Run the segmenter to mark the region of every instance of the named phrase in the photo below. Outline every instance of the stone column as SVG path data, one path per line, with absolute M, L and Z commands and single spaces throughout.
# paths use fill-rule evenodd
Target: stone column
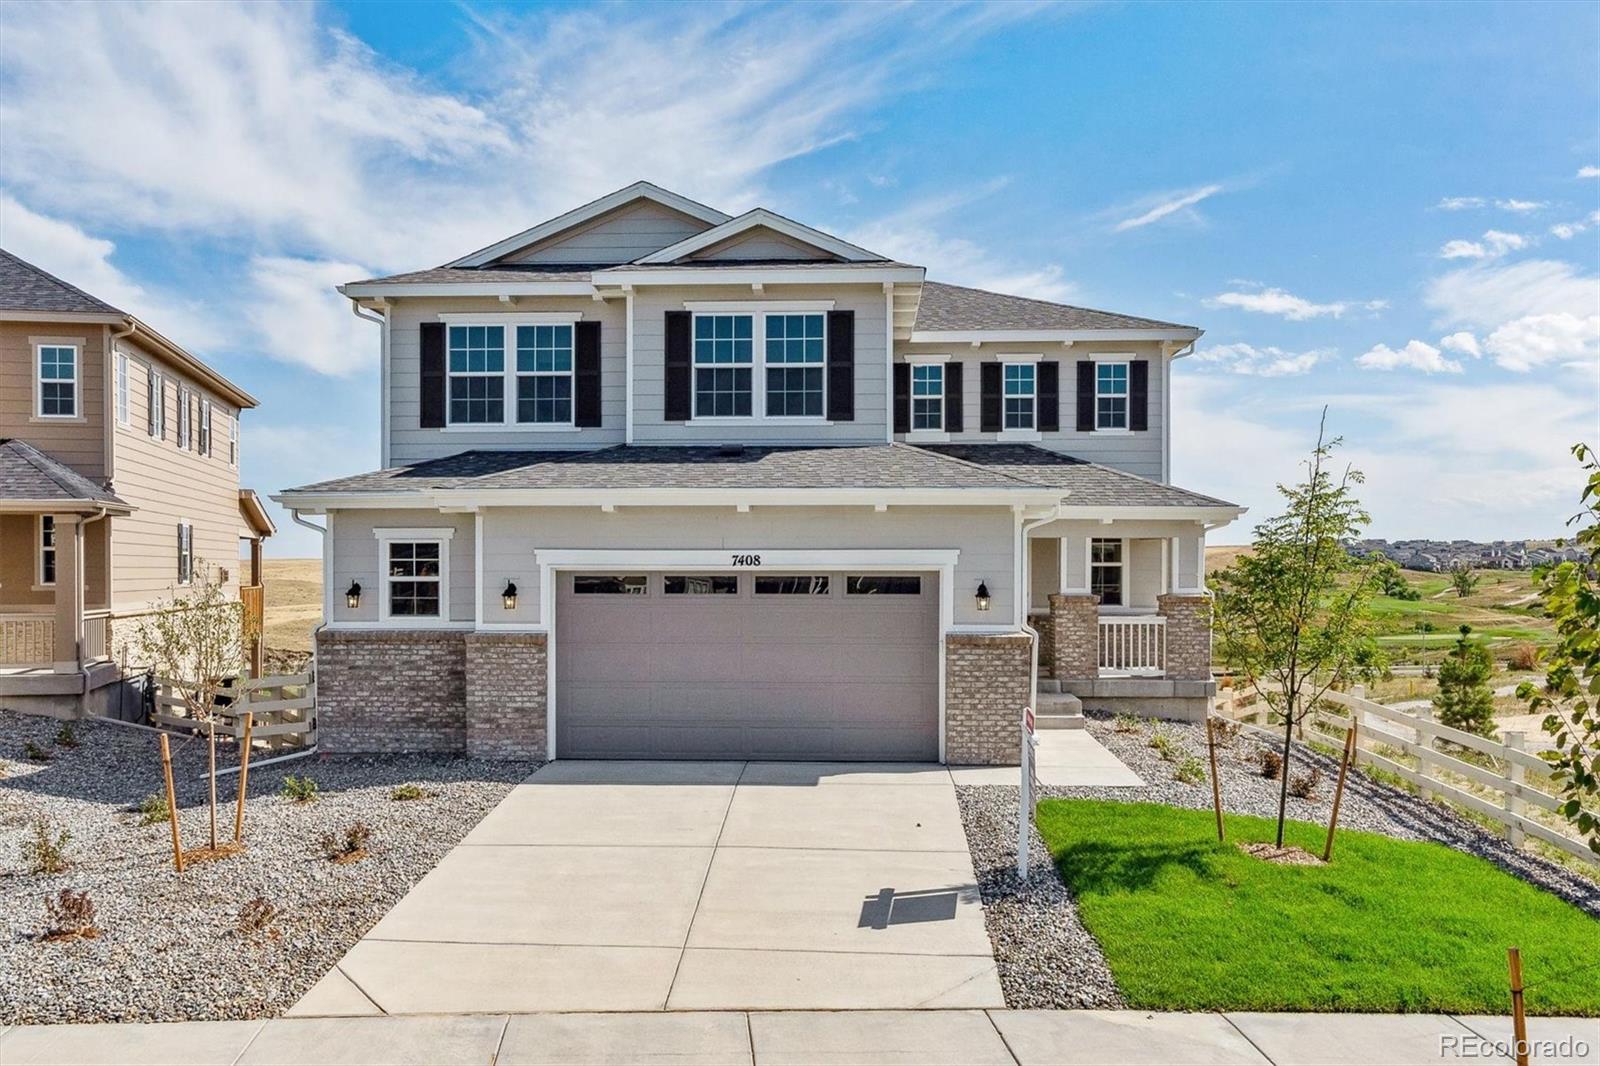
M 1211 680 L 1211 597 L 1203 594 L 1172 594 L 1158 596 L 1158 611 L 1166 620 L 1166 652 L 1165 677 L 1175 680 Z
M 947 634 L 945 641 L 946 668 L 945 691 L 945 762 L 955 765 L 1016 765 L 1020 757 L 1021 712 L 1032 696 L 1032 638 L 1024 632 L 996 634 Z
M 543 760 L 547 754 L 547 641 L 544 633 L 474 632 L 466 635 L 466 751 L 469 756 L 481 758 Z
M 82 532 L 79 515 L 58 514 L 53 517 L 55 559 L 53 667 L 56 672 L 73 673 L 81 669 L 80 651 L 84 608 Z
M 1059 680 L 1091 680 L 1098 677 L 1098 618 L 1099 596 L 1092 594 L 1058 594 L 1049 596 L 1052 625 L 1054 677 Z

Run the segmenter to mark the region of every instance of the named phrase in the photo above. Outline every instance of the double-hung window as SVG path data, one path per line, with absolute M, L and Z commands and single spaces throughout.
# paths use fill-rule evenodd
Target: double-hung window
M 516 330 L 516 420 L 520 423 L 551 424 L 568 424 L 572 422 L 573 372 L 573 325 L 517 325 Z
M 229 461 L 230 465 L 236 466 L 238 462 L 239 450 L 239 418 L 240 412 L 236 411 L 230 415 L 228 422 L 229 432 Z
M 126 426 L 130 421 L 130 404 L 129 359 L 126 353 L 118 352 L 116 356 L 116 372 L 115 387 L 116 419 L 118 424 Z
M 817 314 L 769 314 L 765 316 L 766 412 L 767 416 L 819 417 L 823 416 L 825 341 L 825 315 Z
M 392 618 L 437 618 L 442 616 L 442 575 L 444 543 L 438 540 L 397 541 L 386 541 L 387 571 L 385 595 L 386 615 Z
M 42 586 L 53 586 L 56 581 L 56 549 L 54 519 L 51 515 L 43 515 L 39 517 L 38 536 L 38 565 L 37 572 L 38 584 Z
M 178 446 L 184 450 L 189 450 L 193 446 L 191 409 L 192 399 L 192 394 L 188 386 L 180 385 L 178 389 L 178 405 L 177 438 Z
M 752 413 L 754 343 L 753 334 L 754 316 L 749 314 L 696 314 L 694 318 L 693 348 L 695 417 L 749 417 Z
M 911 427 L 913 431 L 922 430 L 941 431 L 944 426 L 944 367 L 941 363 L 927 364 L 913 364 L 911 368 Z
M 450 325 L 448 331 L 449 419 L 451 425 L 480 424 L 501 424 L 505 422 L 505 327 L 497 325 Z
M 212 403 L 208 400 L 202 399 L 200 403 L 198 433 L 198 449 L 200 454 L 208 456 L 211 454 L 212 431 Z
M 1091 592 L 1098 596 L 1102 606 L 1121 606 L 1124 601 L 1124 541 L 1114 538 L 1092 538 L 1090 549 L 1090 578 Z
M 177 527 L 177 580 L 180 585 L 187 585 L 192 582 L 194 573 L 193 534 L 193 524 L 181 521 Z
M 1129 364 L 1125 362 L 1097 362 L 1095 368 L 1096 430 L 1127 429 L 1129 425 Z
M 36 345 L 37 395 L 37 415 L 46 418 L 74 418 L 78 416 L 79 351 L 77 345 L 43 343 Z
M 1033 363 L 1007 362 L 1003 368 L 1003 430 L 1031 430 L 1035 429 L 1037 366 Z
M 147 428 L 149 436 L 159 440 L 165 436 L 165 383 L 160 373 L 152 367 L 147 367 Z

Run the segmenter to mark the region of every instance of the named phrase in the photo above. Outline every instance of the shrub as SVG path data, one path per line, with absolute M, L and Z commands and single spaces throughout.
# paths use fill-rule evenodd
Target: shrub
M 291 802 L 303 804 L 315 801 L 318 797 L 318 787 L 315 781 L 308 776 L 299 776 L 289 775 L 284 778 L 282 786 L 282 795 Z
M 57 746 L 70 749 L 78 747 L 80 742 L 77 737 L 72 723 L 68 722 L 62 724 L 53 741 Z
M 44 900 L 47 922 L 44 938 L 48 940 L 58 940 L 82 937 L 89 938 L 98 936 L 100 931 L 95 925 L 96 908 L 87 891 L 75 891 L 64 888 L 54 897 L 45 895 Z
M 390 794 L 390 800 L 398 802 L 419 800 L 427 798 L 430 794 L 415 783 L 407 783 L 395 787 Z
M 70 865 L 65 852 L 72 838 L 70 833 L 63 829 L 58 832 L 52 822 L 46 817 L 41 816 L 34 821 L 31 836 L 23 841 L 21 847 L 23 861 L 30 874 L 58 874 L 65 871 Z
M 1151 737 L 1147 745 L 1156 750 L 1162 761 L 1176 762 L 1182 751 L 1171 735 L 1158 729 Z
M 1231 747 L 1241 732 L 1242 723 L 1235 720 L 1217 717 L 1212 719 L 1212 735 L 1215 743 L 1222 747 Z
M 342 839 L 332 833 L 326 833 L 320 839 L 320 845 L 325 856 L 331 861 L 337 863 L 344 863 L 356 861 L 365 856 L 367 845 L 371 838 L 371 830 L 364 823 L 356 822 L 347 828 Z
M 1198 784 L 1206 780 L 1206 772 L 1200 758 L 1189 754 L 1178 765 L 1174 773 L 1174 778 L 1179 782 L 1192 785 Z
M 1277 780 L 1281 774 L 1283 761 L 1281 755 L 1278 751 L 1268 748 L 1262 748 L 1259 752 L 1259 759 L 1261 776 L 1268 779 Z
M 29 739 L 24 746 L 24 753 L 29 760 L 41 763 L 50 761 L 52 757 L 50 753 L 33 741 Z
M 1538 649 L 1533 643 L 1520 643 L 1510 650 L 1507 661 L 1508 668 L 1517 671 L 1532 671 L 1538 668 Z
M 1321 782 L 1321 770 L 1313 765 L 1307 773 L 1295 776 L 1291 781 L 1289 787 L 1290 793 L 1298 798 L 1309 800 L 1315 798 L 1316 791 Z
M 146 826 L 163 822 L 169 821 L 171 814 L 169 806 L 165 797 L 159 794 L 153 793 L 144 798 L 139 805 L 138 812 L 141 816 L 140 824 Z
M 1138 733 L 1142 731 L 1142 720 L 1137 716 L 1126 713 L 1118 713 L 1114 719 L 1114 728 L 1116 732 L 1126 734 Z
M 237 915 L 237 928 L 240 934 L 248 937 L 264 932 L 281 914 L 280 909 L 263 896 L 258 895 L 242 905 Z

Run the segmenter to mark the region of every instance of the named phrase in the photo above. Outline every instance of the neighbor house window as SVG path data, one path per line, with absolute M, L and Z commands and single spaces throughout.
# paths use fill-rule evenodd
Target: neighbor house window
M 119 425 L 128 425 L 130 420 L 130 405 L 129 360 L 127 354 L 118 352 L 116 356 L 116 373 L 115 386 L 116 419 Z
M 192 431 L 191 410 L 192 394 L 187 386 L 180 385 L 178 389 L 177 443 L 181 449 L 188 450 L 192 447 Z
M 229 465 L 237 465 L 239 454 L 239 412 L 233 412 L 229 418 Z
M 193 525 L 186 522 L 180 522 L 177 527 L 177 580 L 179 584 L 186 585 L 192 582 L 194 574 Z
M 387 564 L 386 595 L 387 616 L 394 618 L 437 618 L 441 616 L 442 598 L 442 569 L 443 541 L 390 541 L 386 543 Z
M 1004 388 L 1003 429 L 1032 430 L 1035 425 L 1036 367 L 1033 363 L 1006 363 L 1004 367 Z
M 165 432 L 165 382 L 161 375 L 153 368 L 147 368 L 147 429 L 150 436 L 156 439 L 163 439 Z
M 198 449 L 201 454 L 209 456 L 211 452 L 213 407 L 209 400 L 201 400 L 199 414 L 198 441 Z
M 1128 429 L 1129 381 L 1129 364 L 1125 362 L 1101 362 L 1096 364 L 1096 429 Z
M 667 575 L 664 579 L 664 593 L 669 595 L 688 594 L 712 594 L 733 595 L 738 593 L 738 577 L 734 575 L 708 575 L 700 576 L 678 575 Z
M 500 424 L 505 422 L 505 326 L 451 325 L 448 330 L 449 420 L 450 424 Z
M 647 590 L 647 577 L 643 575 L 576 575 L 574 579 L 573 593 L 591 595 L 644 595 Z
M 1120 606 L 1124 603 L 1124 544 L 1122 540 L 1111 538 L 1093 538 L 1091 542 L 1091 592 L 1100 597 L 1100 605 Z
M 572 422 L 573 368 L 573 327 L 569 325 L 518 325 L 516 329 L 517 421 L 521 423 L 562 424 Z
M 56 580 L 56 549 L 54 521 L 53 516 L 45 515 L 39 517 L 38 554 L 38 583 L 45 586 L 54 585 Z
M 697 314 L 694 318 L 693 357 L 695 372 L 695 417 L 747 417 L 752 414 L 753 364 L 754 353 L 753 316 L 745 314 Z
M 942 430 L 944 423 L 944 367 L 940 364 L 918 364 L 911 367 L 912 418 L 911 429 L 916 430 Z
M 76 417 L 78 413 L 78 378 L 79 354 L 77 346 L 61 344 L 39 344 L 37 350 L 38 406 L 36 413 L 42 417 Z
M 754 579 L 754 591 L 756 595 L 828 595 L 830 587 L 829 575 L 801 575 L 799 576 L 763 576 Z
M 919 595 L 921 591 L 921 578 L 916 576 L 878 575 L 847 576 L 846 591 L 848 595 Z
M 765 316 L 766 412 L 768 416 L 822 417 L 823 413 L 825 342 L 825 316 L 821 314 L 769 314 Z

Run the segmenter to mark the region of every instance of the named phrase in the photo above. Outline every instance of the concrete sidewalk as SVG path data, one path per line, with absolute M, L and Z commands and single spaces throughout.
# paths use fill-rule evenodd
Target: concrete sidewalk
M 707 1064 L 892 1063 L 1033 1065 L 1038 1064 L 1365 1064 L 1506 1063 L 1510 1036 L 1510 1019 L 1421 1015 L 1172 1014 L 1087 1011 L 926 1010 L 833 1012 L 690 1012 L 446 1015 L 274 1019 L 263 1021 L 37 1026 L 0 1032 L 0 1063 L 10 1066 L 65 1064 L 367 1064 L 703 1063 Z M 1534 1063 L 1600 1063 L 1600 1019 L 1531 1019 L 1530 1040 L 1551 1042 L 1552 1054 L 1534 1054 Z

